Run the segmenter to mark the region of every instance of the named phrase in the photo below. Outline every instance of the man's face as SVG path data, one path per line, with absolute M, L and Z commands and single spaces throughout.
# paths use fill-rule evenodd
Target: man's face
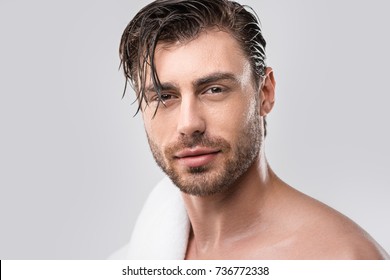
M 224 191 L 246 172 L 258 156 L 260 149 L 263 129 L 259 111 L 259 94 L 254 84 L 250 65 L 235 39 L 225 32 L 209 30 L 190 42 L 173 44 L 158 44 L 155 54 L 155 63 L 158 76 L 162 86 L 162 98 L 165 104 L 160 103 L 156 114 L 153 118 L 158 102 L 158 98 L 151 82 L 146 82 L 146 98 L 150 104 L 143 109 L 143 118 L 150 146 L 156 162 L 178 187 L 184 192 L 195 195 L 209 195 Z

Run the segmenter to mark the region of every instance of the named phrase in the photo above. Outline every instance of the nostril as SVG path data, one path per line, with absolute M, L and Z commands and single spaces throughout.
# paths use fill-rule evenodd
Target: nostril
M 202 136 L 204 133 L 204 131 L 199 130 L 195 130 L 195 131 L 188 133 L 187 133 L 183 131 L 180 132 L 180 135 L 185 136 L 189 136 L 193 137 Z
M 204 134 L 204 131 L 197 130 L 193 132 L 193 136 L 200 136 Z

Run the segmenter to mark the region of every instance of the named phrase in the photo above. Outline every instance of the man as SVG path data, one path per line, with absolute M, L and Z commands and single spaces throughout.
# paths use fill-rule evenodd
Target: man
M 140 11 L 125 29 L 120 46 L 120 55 L 126 79 L 131 83 L 136 93 L 150 147 L 157 163 L 168 176 L 152 192 L 139 218 L 129 246 L 123 249 L 119 258 L 152 259 L 383 259 L 389 256 L 370 236 L 350 220 L 336 211 L 294 189 L 278 178 L 268 165 L 264 149 L 264 141 L 266 134 L 266 115 L 272 110 L 274 103 L 275 81 L 272 69 L 265 64 L 265 41 L 255 14 L 237 3 L 225 0 L 160 0 L 150 4 Z

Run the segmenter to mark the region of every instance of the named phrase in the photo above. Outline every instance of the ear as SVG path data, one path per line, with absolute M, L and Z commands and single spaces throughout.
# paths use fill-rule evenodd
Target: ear
M 271 67 L 267 67 L 266 70 L 265 77 L 262 83 L 262 85 L 260 89 L 260 103 L 261 101 L 260 114 L 262 116 L 266 116 L 272 109 L 274 105 L 275 99 L 275 89 L 276 83 L 274 78 L 273 71 Z

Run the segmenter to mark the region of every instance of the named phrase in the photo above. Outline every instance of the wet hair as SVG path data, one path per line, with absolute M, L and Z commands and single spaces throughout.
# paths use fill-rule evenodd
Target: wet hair
M 150 71 L 150 77 L 156 92 L 161 99 L 161 86 L 155 66 L 155 52 L 157 44 L 161 42 L 167 43 L 184 42 L 195 39 L 202 32 L 208 29 L 215 28 L 229 33 L 236 39 L 250 63 L 255 84 L 259 85 L 261 79 L 265 74 L 265 50 L 266 42 L 262 35 L 260 22 L 255 12 L 249 7 L 233 1 L 223 0 L 158 0 L 149 4 L 138 12 L 125 29 L 122 36 L 119 49 L 121 64 L 126 80 L 124 94 L 128 83 L 132 86 L 137 95 L 138 105 L 137 113 L 142 107 L 143 101 L 148 102 L 145 96 L 145 90 L 147 71 Z M 161 102 L 157 104 L 156 112 Z

